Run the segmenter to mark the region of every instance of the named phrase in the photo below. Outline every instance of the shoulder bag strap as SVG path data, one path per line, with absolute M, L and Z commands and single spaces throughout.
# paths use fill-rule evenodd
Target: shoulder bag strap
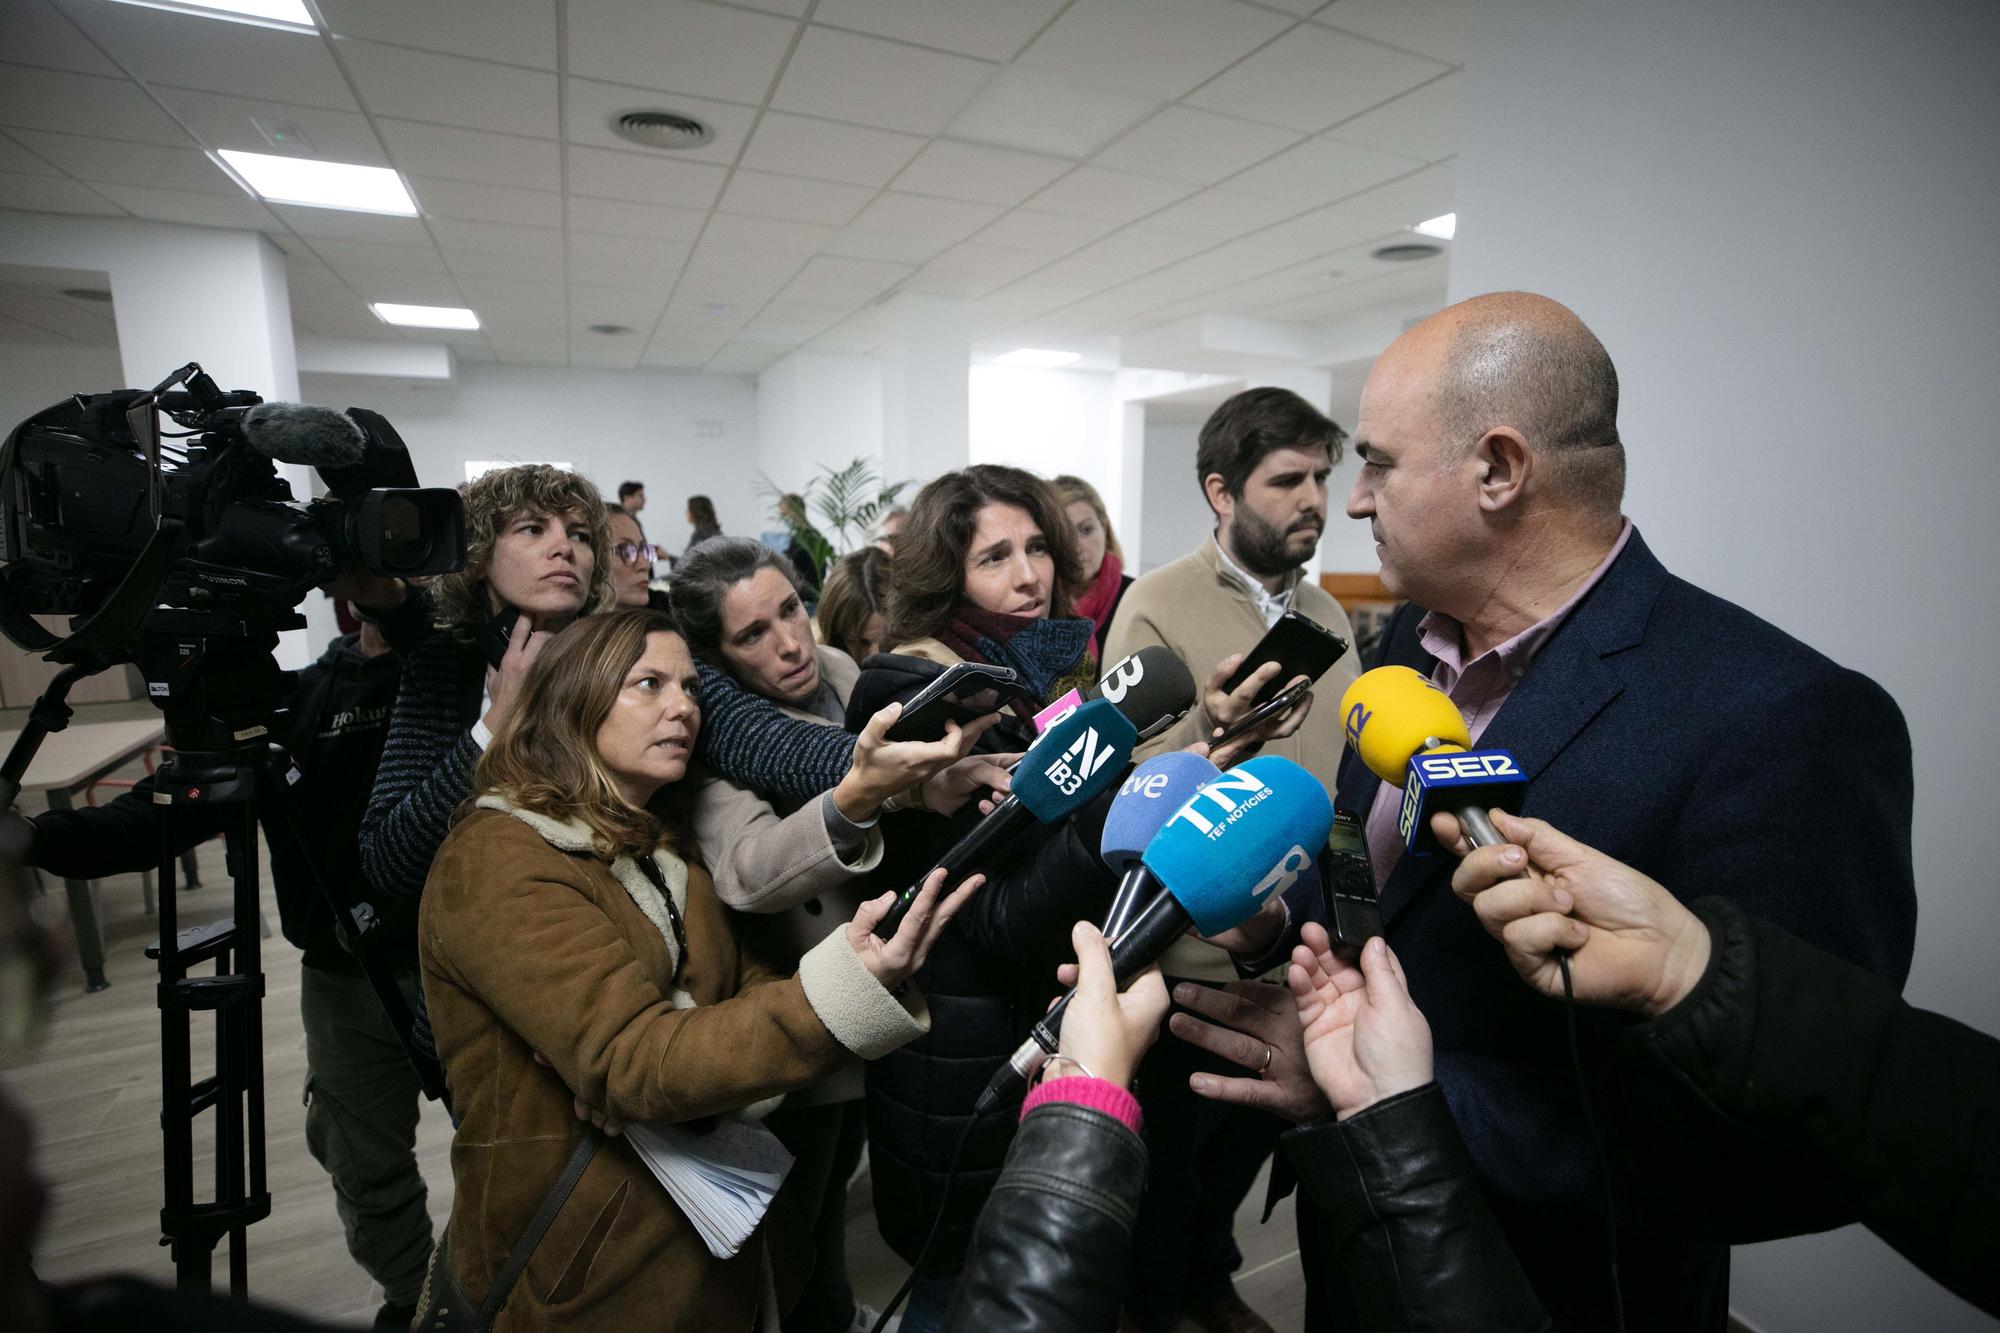
M 562 1174 L 552 1187 L 494 1280 L 474 1319 L 475 1333 L 485 1333 L 492 1325 L 529 1259 L 576 1185 L 598 1147 L 599 1134 L 586 1125 L 584 1136 L 569 1159 Z

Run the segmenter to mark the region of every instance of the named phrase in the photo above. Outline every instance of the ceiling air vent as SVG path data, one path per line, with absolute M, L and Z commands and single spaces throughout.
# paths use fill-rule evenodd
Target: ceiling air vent
M 1439 245 L 1421 242 L 1407 242 L 1387 245 L 1373 251 L 1372 255 L 1375 259 L 1387 261 L 1412 261 L 1436 256 L 1443 251 Z
M 705 145 L 714 138 L 712 127 L 697 119 L 674 112 L 652 109 L 640 109 L 616 113 L 611 119 L 611 127 L 620 137 L 647 147 L 669 150 L 689 150 Z

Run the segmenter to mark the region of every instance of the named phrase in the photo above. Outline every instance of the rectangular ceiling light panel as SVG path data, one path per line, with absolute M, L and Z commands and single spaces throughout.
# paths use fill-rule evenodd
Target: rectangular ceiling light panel
M 386 322 L 397 326 L 462 330 L 478 330 L 481 326 L 476 313 L 466 308 L 371 302 L 371 309 Z
M 1452 240 L 1455 234 L 1456 217 L 1455 213 L 1447 213 L 1416 224 L 1413 230 L 1419 234 L 1439 239 Z
M 249 22 L 264 26 L 316 33 L 317 26 L 302 0 L 117 0 L 122 3 L 228 21 Z
M 217 154 L 226 170 L 265 202 L 414 217 L 419 211 L 399 173 L 391 168 L 331 162 L 316 159 L 222 149 Z

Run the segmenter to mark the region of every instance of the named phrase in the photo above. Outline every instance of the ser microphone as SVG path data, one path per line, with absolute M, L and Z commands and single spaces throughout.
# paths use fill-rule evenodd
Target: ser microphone
M 1144 851 L 1172 815 L 1205 784 L 1221 774 L 1210 760 L 1180 750 L 1158 755 L 1138 766 L 1122 785 L 1107 814 L 1099 852 L 1106 867 L 1121 876 L 1101 930 L 1107 940 L 1115 942 L 1123 935 L 1142 906 L 1158 893 L 1159 885 L 1141 862 Z
M 1111 948 L 1114 983 L 1120 990 L 1155 961 L 1192 925 L 1199 934 L 1212 935 L 1231 928 L 1256 913 L 1270 896 L 1284 894 L 1313 863 L 1315 852 L 1327 839 L 1334 815 L 1323 785 L 1304 768 L 1281 756 L 1257 756 L 1205 784 L 1177 810 L 1144 851 L 1142 864 L 1164 889 Z M 1059 999 L 980 1095 L 974 1114 L 984 1114 L 1016 1096 L 1046 1057 L 1057 1050 L 1062 1019 L 1075 990 Z
M 1135 728 L 1111 701 L 1100 699 L 1082 705 L 1042 733 L 1013 770 L 1012 793 L 953 845 L 928 872 L 903 892 L 874 932 L 883 939 L 892 937 L 929 874 L 945 868 L 947 888 L 972 875 L 1000 847 L 1032 825 L 1054 823 L 1076 812 L 1118 780 L 1138 738 Z
M 366 434 L 356 422 L 338 410 L 307 404 L 288 402 L 265 402 L 249 409 L 240 420 L 244 438 L 253 449 L 274 461 L 320 468 L 343 468 L 361 463 L 366 453 Z
M 1351 684 L 1340 700 L 1346 743 L 1380 779 L 1404 788 L 1397 826 L 1407 851 L 1419 854 L 1440 850 L 1428 822 L 1439 809 L 1456 815 L 1472 846 L 1494 845 L 1503 841 L 1487 815 L 1494 808 L 1518 812 L 1526 777 L 1512 754 L 1502 749 L 1471 750 L 1468 726 L 1456 705 L 1432 682 L 1409 667 L 1385 666 L 1365 672 Z

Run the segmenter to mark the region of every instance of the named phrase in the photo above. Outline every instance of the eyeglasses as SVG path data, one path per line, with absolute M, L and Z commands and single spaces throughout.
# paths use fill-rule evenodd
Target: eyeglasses
M 645 543 L 635 543 L 627 541 L 615 544 L 612 549 L 614 555 L 628 565 L 637 566 L 644 564 L 650 564 L 663 553 L 660 547 Z

